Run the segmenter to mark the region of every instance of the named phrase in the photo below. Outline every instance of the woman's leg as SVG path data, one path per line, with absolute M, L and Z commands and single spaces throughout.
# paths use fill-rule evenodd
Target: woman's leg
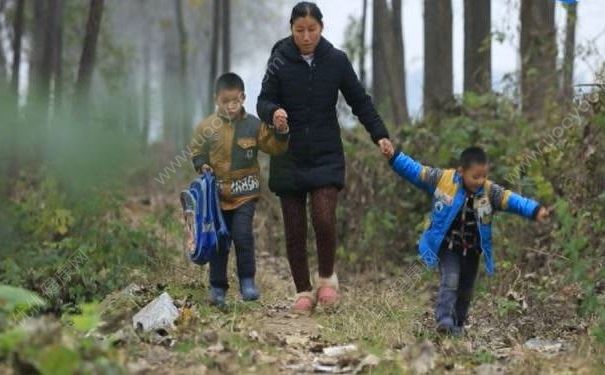
M 323 187 L 312 191 L 311 198 L 312 219 L 317 245 L 319 276 L 321 278 L 330 278 L 334 273 L 334 269 L 336 245 L 336 209 L 338 190 L 336 187 Z
M 299 193 L 301 194 L 282 196 L 281 200 L 282 211 L 285 231 L 287 254 L 293 279 L 297 293 L 312 291 L 309 271 L 308 260 L 306 251 L 307 233 L 306 193 Z

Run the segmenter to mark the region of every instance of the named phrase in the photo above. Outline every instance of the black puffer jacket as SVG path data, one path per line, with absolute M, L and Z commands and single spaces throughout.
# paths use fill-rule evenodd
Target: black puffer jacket
M 336 48 L 329 42 L 322 38 L 315 51 L 311 67 L 302 57 L 292 38 L 288 37 L 278 42 L 273 48 L 257 104 L 257 111 L 260 118 L 267 123 L 272 123 L 273 115 L 277 109 L 282 108 L 288 113 L 288 121 L 290 128 L 290 140 L 288 153 L 271 158 L 269 188 L 279 195 L 295 192 L 307 192 L 319 187 L 332 185 L 340 189 L 344 187 L 345 167 L 343 148 L 336 110 L 339 89 L 342 93 L 353 112 L 371 135 L 374 142 L 388 137 L 388 133 L 370 98 L 360 83 L 346 54 Z

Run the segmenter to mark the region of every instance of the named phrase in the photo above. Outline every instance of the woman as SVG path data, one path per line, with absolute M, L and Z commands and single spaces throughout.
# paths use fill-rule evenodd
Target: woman
M 338 192 L 344 187 L 345 161 L 336 110 L 338 91 L 342 92 L 347 102 L 383 153 L 387 154 L 393 148 L 387 131 L 371 100 L 360 83 L 345 53 L 333 47 L 322 35 L 323 28 L 322 13 L 315 3 L 300 2 L 293 9 L 290 21 L 291 35 L 277 43 L 273 48 L 257 105 L 258 116 L 264 121 L 274 125 L 289 125 L 291 137 L 288 152 L 284 155 L 271 158 L 269 188 L 280 197 L 284 222 L 288 258 L 297 293 L 293 307 L 293 311 L 306 313 L 311 312 L 317 303 L 326 307 L 333 306 L 338 300 L 338 280 L 334 270 L 336 242 L 336 205 Z M 314 293 L 311 283 L 306 248 L 307 222 L 306 203 L 310 194 L 312 223 L 316 235 L 319 275 Z

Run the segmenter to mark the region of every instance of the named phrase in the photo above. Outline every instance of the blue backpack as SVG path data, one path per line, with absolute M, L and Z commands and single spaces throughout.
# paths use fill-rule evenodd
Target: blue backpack
M 199 265 L 206 264 L 218 252 L 220 245 L 229 243 L 229 233 L 221 211 L 215 176 L 208 172 L 205 173 L 193 181 L 188 190 L 184 190 L 180 195 L 180 200 L 184 211 L 185 219 L 193 238 L 193 242 L 186 248 L 191 261 Z

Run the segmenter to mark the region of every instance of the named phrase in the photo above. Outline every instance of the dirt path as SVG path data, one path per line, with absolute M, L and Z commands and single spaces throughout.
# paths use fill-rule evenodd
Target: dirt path
M 466 336 L 459 339 L 443 338 L 434 334 L 431 306 L 435 288 L 435 275 L 425 274 L 412 287 L 402 291 L 400 282 L 392 278 L 377 279 L 360 276 L 350 280 L 343 276 L 343 298 L 341 306 L 336 313 L 318 312 L 309 317 L 292 315 L 289 311 L 293 291 L 285 258 L 259 254 L 259 283 L 264 295 L 260 303 L 242 303 L 235 290 L 230 290 L 230 306 L 224 311 L 208 306 L 205 299 L 205 272 L 185 264 L 187 271 L 168 281 L 165 288 L 187 312 L 168 344 L 142 343 L 125 347 L 129 357 L 131 372 L 156 374 L 171 373 L 260 373 L 264 374 L 291 373 L 355 373 L 364 371 L 374 373 L 473 373 L 483 374 L 522 373 L 595 373 L 594 364 L 600 360 L 592 349 L 586 330 L 588 323 L 578 317 L 572 296 L 575 291 L 571 287 L 551 291 L 545 296 L 541 285 L 550 282 L 544 279 L 520 293 L 512 292 L 504 298 L 491 295 L 497 285 L 486 285 L 478 289 Z
M 438 276 L 418 265 L 402 265 L 401 275 L 352 275 L 341 272 L 342 300 L 339 309 L 332 313 L 318 311 L 309 317 L 293 315 L 288 311 L 294 291 L 286 258 L 259 252 L 257 256 L 258 272 L 257 280 L 262 292 L 262 300 L 256 303 L 241 303 L 236 287 L 229 290 L 229 307 L 223 311 L 207 305 L 207 267 L 194 266 L 182 256 L 161 267 L 151 276 L 145 297 L 147 302 L 166 291 L 175 299 L 181 313 L 176 330 L 165 337 L 126 337 L 122 345 L 131 373 L 148 374 L 190 374 L 249 373 L 272 374 L 305 373 L 357 373 L 388 374 L 411 373 L 473 373 L 480 374 L 599 373 L 605 366 L 603 353 L 598 351 L 588 331 L 591 322 L 578 315 L 579 287 L 563 284 L 557 275 L 524 274 L 516 267 L 505 269 L 494 279 L 479 276 L 466 336 L 454 339 L 435 335 L 432 311 Z M 238 285 L 232 260 L 229 271 L 231 285 Z M 180 240 L 173 239 L 176 247 Z

